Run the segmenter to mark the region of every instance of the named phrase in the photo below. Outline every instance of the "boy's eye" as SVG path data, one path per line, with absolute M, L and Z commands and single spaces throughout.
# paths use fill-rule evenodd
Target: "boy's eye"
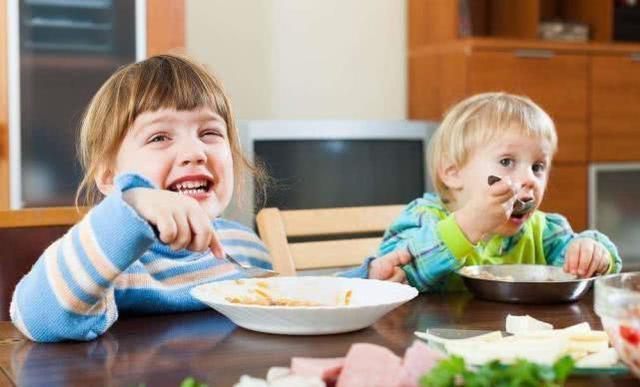
M 513 165 L 514 160 L 510 158 L 504 158 L 500 160 L 500 164 L 505 167 L 508 167 Z
M 545 164 L 541 163 L 536 163 L 532 165 L 532 168 L 533 172 L 537 173 L 542 172 L 545 170 Z

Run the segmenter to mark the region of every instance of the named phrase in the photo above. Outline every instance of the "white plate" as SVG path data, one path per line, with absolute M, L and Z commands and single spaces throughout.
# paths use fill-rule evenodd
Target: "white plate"
M 191 290 L 192 296 L 228 317 L 236 324 L 247 329 L 267 333 L 297 335 L 332 334 L 352 331 L 368 327 L 391 310 L 417 296 L 417 290 L 411 286 L 385 281 L 332 277 L 305 277 L 276 277 L 264 279 L 249 279 L 214 282 L 198 286 Z M 315 302 L 333 306 L 270 306 L 241 304 L 228 302 L 225 297 L 256 295 L 252 291 L 259 283 L 266 284 L 269 292 L 278 297 Z M 344 305 L 344 296 L 348 290 L 352 290 L 349 305 Z

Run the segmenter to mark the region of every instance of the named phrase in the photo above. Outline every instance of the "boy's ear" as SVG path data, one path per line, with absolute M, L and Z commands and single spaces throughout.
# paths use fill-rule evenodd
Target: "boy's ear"
M 99 166 L 97 172 L 95 176 L 95 181 L 96 185 L 101 193 L 106 196 L 111 193 L 114 187 L 114 175 L 112 170 L 104 165 Z
M 440 174 L 440 178 L 447 188 L 451 190 L 459 190 L 463 188 L 460 168 L 454 164 L 447 164 L 442 167 L 438 173 Z

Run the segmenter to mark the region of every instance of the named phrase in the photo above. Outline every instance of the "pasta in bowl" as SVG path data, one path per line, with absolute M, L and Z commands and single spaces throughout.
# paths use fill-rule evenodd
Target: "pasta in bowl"
M 226 316 L 236 324 L 246 329 L 267 333 L 297 335 L 333 334 L 352 331 L 368 327 L 388 312 L 417 296 L 417 290 L 407 285 L 383 281 L 334 277 L 276 277 L 264 279 L 252 279 L 232 280 L 209 283 L 195 287 L 191 292 L 192 296 Z

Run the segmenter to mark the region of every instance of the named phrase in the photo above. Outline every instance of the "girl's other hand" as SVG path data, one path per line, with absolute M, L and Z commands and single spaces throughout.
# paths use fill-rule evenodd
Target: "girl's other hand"
M 610 262 L 610 257 L 609 253 L 603 245 L 594 240 L 586 238 L 580 238 L 572 241 L 567 249 L 563 269 L 566 272 L 576 275 L 581 278 L 588 278 L 594 275 L 606 273 L 609 268 Z
M 174 250 L 187 249 L 193 251 L 203 252 L 210 248 L 214 255 L 219 258 L 224 258 L 224 250 L 211 224 L 209 217 L 196 200 L 190 197 L 169 191 L 146 188 L 134 188 L 123 193 L 123 199 L 142 217 L 157 228 L 160 240 Z
M 402 283 L 406 283 L 406 277 L 405 273 L 402 269 L 401 266 L 409 263 L 412 258 L 411 254 L 405 249 L 399 249 L 389 253 L 372 261 L 369 268 L 369 279 L 376 279 Z

